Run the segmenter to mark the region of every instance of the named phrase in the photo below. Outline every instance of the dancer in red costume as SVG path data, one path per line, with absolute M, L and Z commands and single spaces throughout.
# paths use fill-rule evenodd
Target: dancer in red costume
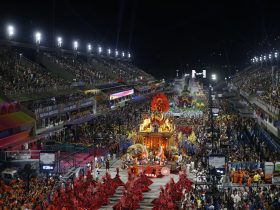
M 127 209 L 128 210 L 132 210 L 140 208 L 139 202 L 144 199 L 143 198 L 143 192 L 145 191 L 149 191 L 148 185 L 151 184 L 151 180 L 150 182 L 144 174 L 142 174 L 138 177 L 132 174 L 129 174 L 128 181 L 125 185 L 125 187 L 123 190 L 123 195 L 120 200 L 113 208 L 115 210 L 123 210 Z
M 115 183 L 119 186 L 124 186 L 124 184 L 122 180 L 120 179 L 119 172 L 119 168 L 116 169 L 117 173 L 114 179 L 113 179 Z
M 188 179 L 185 171 L 181 173 L 180 172 L 179 180 L 176 184 L 172 178 L 171 178 L 170 182 L 166 184 L 165 188 L 164 190 L 161 186 L 161 191 L 159 196 L 160 197 L 155 199 L 151 202 L 155 205 L 154 206 L 153 210 L 162 210 L 166 209 L 175 210 L 179 208 L 176 205 L 175 201 L 180 201 L 182 198 L 184 189 L 188 192 L 190 192 L 192 188 L 192 182 Z

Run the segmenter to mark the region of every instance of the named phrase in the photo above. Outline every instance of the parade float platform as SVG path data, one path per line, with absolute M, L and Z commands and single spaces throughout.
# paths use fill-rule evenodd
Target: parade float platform
M 129 173 L 135 173 L 133 174 L 143 173 L 147 176 L 153 178 L 158 178 L 164 176 L 169 175 L 171 171 L 176 171 L 176 161 L 178 157 L 179 152 L 178 147 L 178 142 L 176 130 L 175 126 L 171 118 L 165 114 L 169 109 L 169 103 L 166 96 L 162 93 L 161 93 L 153 97 L 151 104 L 151 113 L 143 116 L 142 122 L 139 126 L 139 130 L 134 137 L 134 144 L 129 147 L 126 154 L 126 159 L 129 160 Z

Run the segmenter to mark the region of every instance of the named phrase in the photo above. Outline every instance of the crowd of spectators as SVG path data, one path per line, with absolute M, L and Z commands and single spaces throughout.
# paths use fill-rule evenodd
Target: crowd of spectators
M 52 140 L 62 143 L 66 143 L 88 145 L 94 145 L 101 148 L 110 148 L 115 152 L 119 152 L 119 145 L 128 140 L 129 133 L 138 131 L 140 122 L 142 119 L 142 113 L 146 113 L 149 108 L 149 101 L 144 103 L 129 103 L 124 107 L 119 107 L 112 111 L 96 116 L 92 119 L 90 121 L 75 125 L 67 127 L 62 131 L 53 136 Z
M 252 94 L 256 96 L 268 104 L 273 106 L 277 108 L 280 108 L 280 102 L 279 98 L 280 94 L 280 85 L 279 87 L 280 79 L 280 73 L 279 69 L 275 68 L 272 72 L 271 68 L 265 67 L 259 68 L 261 67 L 253 67 L 249 69 L 247 69 L 237 74 L 236 75 L 233 79 L 233 84 L 239 88 L 243 91 L 250 95 Z
M 182 203 L 183 209 L 187 210 L 192 209 L 199 209 L 212 210 L 216 209 L 223 210 L 229 210 L 238 209 L 247 210 L 264 209 L 268 209 L 275 210 L 280 208 L 280 188 L 274 185 L 263 187 L 250 187 L 230 188 L 226 189 L 222 194 L 213 192 L 214 196 L 208 196 L 204 190 L 197 189 L 187 192 L 185 190 Z
M 29 184 L 29 189 L 28 191 L 27 181 L 14 179 L 11 183 L 5 183 L 0 179 L 0 205 L 1 209 L 7 210 L 14 209 L 43 209 L 44 203 L 48 198 L 54 186 L 54 183 L 53 179 L 49 179 L 47 184 L 45 179 L 39 181 L 37 177 L 30 179 Z
M 0 51 L 0 87 L 5 95 L 16 95 L 30 93 L 40 93 L 53 90 L 60 90 L 68 88 L 70 86 L 63 79 L 53 75 L 45 70 L 40 66 L 30 61 L 23 57 L 24 56 L 11 49 L 7 49 L 3 48 Z
M 147 81 L 153 79 L 152 76 L 128 62 L 124 61 L 118 61 L 102 58 L 94 57 L 88 58 L 78 55 L 57 54 L 43 53 L 42 56 L 51 62 L 59 66 L 71 75 L 73 76 L 73 81 L 66 81 L 64 78 L 57 76 L 46 69 L 35 61 L 27 59 L 23 54 L 18 52 L 18 50 L 12 48 L 4 47 L 0 49 L 0 87 L 5 95 L 14 95 L 36 93 L 40 93 L 64 90 L 69 89 L 74 82 L 81 82 L 80 84 L 92 87 L 93 86 L 112 83 L 118 81 L 133 82 L 138 80 L 141 81 Z
M 142 70 L 127 62 L 124 62 L 107 59 L 95 57 L 96 58 L 91 58 L 85 59 L 78 55 L 74 56 L 66 55 L 53 55 L 45 53 L 45 56 L 52 62 L 58 65 L 62 68 L 70 73 L 75 77 L 76 81 L 84 82 L 88 85 L 99 85 L 106 84 L 122 80 L 127 82 L 132 81 L 146 79 L 151 79 L 153 78 Z

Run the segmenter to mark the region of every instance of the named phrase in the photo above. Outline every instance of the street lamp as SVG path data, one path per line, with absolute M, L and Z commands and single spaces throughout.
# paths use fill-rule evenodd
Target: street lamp
M 35 35 L 35 43 L 38 45 L 40 45 L 41 39 L 42 37 L 40 32 L 36 32 Z
M 92 49 L 92 48 L 91 44 L 88 44 L 87 47 L 88 52 L 91 53 Z
M 98 53 L 101 54 L 102 52 L 102 47 L 100 45 L 98 48 Z
M 15 33 L 14 28 L 14 26 L 10 25 L 8 25 L 7 28 L 7 34 L 9 39 L 13 39 L 11 38 L 13 37 Z
M 275 52 L 274 55 L 276 62 L 278 68 L 278 52 Z
M 63 38 L 59 37 L 57 39 L 57 46 L 60 48 L 62 45 L 62 39 Z
M 74 41 L 73 44 L 73 49 L 76 51 L 78 48 L 78 41 Z
M 267 58 L 265 54 L 263 57 L 263 60 L 265 61 L 266 67 L 267 65 Z
M 269 53 L 268 57 L 270 61 L 272 67 L 272 55 L 270 54 Z

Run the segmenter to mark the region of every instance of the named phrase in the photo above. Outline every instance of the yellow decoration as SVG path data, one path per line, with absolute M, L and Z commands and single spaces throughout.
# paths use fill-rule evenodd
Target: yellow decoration
M 189 137 L 188 136 L 188 140 L 192 143 L 195 143 L 197 138 L 194 132 L 195 131 L 192 131 Z

